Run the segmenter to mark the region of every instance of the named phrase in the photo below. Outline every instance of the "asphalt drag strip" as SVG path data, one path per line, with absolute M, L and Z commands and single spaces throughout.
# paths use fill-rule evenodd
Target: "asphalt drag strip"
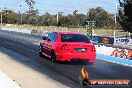
M 43 87 L 48 88 L 77 88 L 78 86 L 77 84 L 64 77 L 57 73 L 47 68 L 41 63 L 32 59 L 32 58 L 24 56 L 11 50 L 7 49 L 3 47 L 0 47 L 0 62 L 3 62 L 1 63 L 0 64 L 0 70 L 2 70 L 2 72 L 6 73 L 8 76 L 12 78 L 12 80 L 17 82 L 21 88 L 45 88 Z
M 51 61 L 44 57 L 39 57 L 38 52 L 39 46 L 35 45 L 31 43 L 18 40 L 17 39 L 9 38 L 6 36 L 1 36 L 0 39 L 0 45 L 1 45 L 16 52 L 20 53 L 20 54 L 30 58 L 33 60 L 38 62 L 45 66 L 47 68 L 67 78 L 76 84 L 78 84 L 78 88 L 80 82 L 79 77 L 81 74 L 81 70 L 84 65 L 89 74 L 89 78 L 92 79 L 130 79 L 132 82 L 132 68 L 124 66 L 119 65 L 117 64 L 111 63 L 97 59 L 95 63 L 92 65 L 88 65 L 84 63 L 74 63 L 76 62 L 70 63 L 52 63 Z M 111 87 L 110 88 L 125 88 L 127 87 Z M 92 87 L 93 88 L 104 88 L 106 87 Z M 21 62 L 22 64 L 26 64 L 22 62 Z M 109 87 L 107 87 L 105 88 L 109 88 Z M 17 61 L 20 62 L 19 60 Z M 54 79 L 57 80 L 59 79 Z

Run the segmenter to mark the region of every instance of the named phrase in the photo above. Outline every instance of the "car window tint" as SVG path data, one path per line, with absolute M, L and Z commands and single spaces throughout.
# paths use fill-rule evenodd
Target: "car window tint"
M 58 37 L 56 32 L 54 32 L 50 34 L 48 38 L 49 40 L 50 38 L 51 42 L 55 42 L 57 40 L 57 36 Z
M 51 39 L 52 37 L 52 33 L 48 35 L 48 39 L 53 40 Z
M 85 35 L 77 34 L 61 34 L 61 41 L 64 42 L 83 42 L 90 43 L 90 41 Z
M 54 43 L 57 39 L 58 35 L 55 31 L 53 34 L 53 41 Z

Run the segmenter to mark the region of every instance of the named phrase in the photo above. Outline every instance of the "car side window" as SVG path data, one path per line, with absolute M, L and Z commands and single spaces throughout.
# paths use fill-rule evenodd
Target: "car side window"
M 56 32 L 51 33 L 48 37 L 48 39 L 52 40 L 51 41 L 51 42 L 55 42 L 56 41 L 58 36 Z
M 53 40 L 51 39 L 52 37 L 52 33 L 48 35 L 48 39 Z
M 53 34 L 53 42 L 56 42 L 58 35 L 55 31 Z

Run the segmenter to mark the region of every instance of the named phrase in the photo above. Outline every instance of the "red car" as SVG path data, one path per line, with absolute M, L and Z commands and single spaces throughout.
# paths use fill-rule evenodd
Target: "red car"
M 91 43 L 90 42 L 89 38 L 83 34 L 78 33 L 74 32 L 52 32 L 52 34 L 51 32 L 46 40 L 42 40 L 42 42 L 40 44 L 40 48 L 39 55 L 41 56 L 43 55 L 47 57 L 51 58 L 51 59 L 54 63 L 56 60 L 65 61 L 70 61 L 74 59 L 76 60 L 80 59 L 78 60 L 88 60 L 90 64 L 94 62 L 96 57 L 96 53 L 95 46 Z

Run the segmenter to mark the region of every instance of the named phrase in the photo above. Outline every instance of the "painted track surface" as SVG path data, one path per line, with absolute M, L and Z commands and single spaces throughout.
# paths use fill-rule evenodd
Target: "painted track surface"
M 39 61 L 48 68 L 62 75 L 79 84 L 79 80 L 78 78 L 81 74 L 81 68 L 85 65 L 86 70 L 90 73 L 89 74 L 90 79 L 130 79 L 132 82 L 132 68 L 116 64 L 112 63 L 97 59 L 95 63 L 92 65 L 87 65 L 86 63 L 82 62 L 74 63 L 76 62 L 70 63 L 53 63 L 50 61 L 44 58 L 39 57 L 38 54 L 38 50 L 39 46 L 35 45 L 30 42 L 21 41 L 16 39 L 12 38 L 9 36 L 0 35 L 0 45 L 1 45 L 5 47 L 13 50 L 26 56 L 30 57 L 34 60 Z M 100 88 L 102 88 L 101 86 Z

